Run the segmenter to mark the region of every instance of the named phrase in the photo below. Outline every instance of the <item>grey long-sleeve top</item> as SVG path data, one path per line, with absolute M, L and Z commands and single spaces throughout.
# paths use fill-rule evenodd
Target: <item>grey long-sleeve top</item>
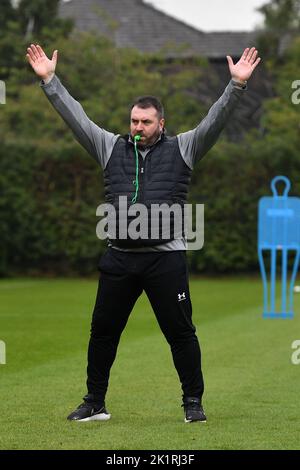
M 50 102 L 66 123 L 71 129 L 76 139 L 96 161 L 103 169 L 106 167 L 119 134 L 114 134 L 100 127 L 88 118 L 81 105 L 73 98 L 62 84 L 56 75 L 46 84 L 42 81 L 41 86 Z M 182 157 L 187 165 L 192 169 L 197 162 L 207 153 L 217 140 L 228 119 L 245 91 L 232 80 L 231 80 L 222 95 L 213 105 L 206 116 L 194 129 L 177 135 L 180 150 Z M 187 246 L 185 239 L 176 239 L 156 247 L 138 248 L 123 251 L 161 251 L 186 250 Z M 147 150 L 142 152 L 143 159 L 147 155 Z

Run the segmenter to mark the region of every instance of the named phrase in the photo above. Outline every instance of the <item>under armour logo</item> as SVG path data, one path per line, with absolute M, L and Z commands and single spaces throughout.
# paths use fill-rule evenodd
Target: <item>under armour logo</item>
M 181 293 L 183 294 L 178 294 L 178 301 L 181 301 L 186 299 L 185 292 Z

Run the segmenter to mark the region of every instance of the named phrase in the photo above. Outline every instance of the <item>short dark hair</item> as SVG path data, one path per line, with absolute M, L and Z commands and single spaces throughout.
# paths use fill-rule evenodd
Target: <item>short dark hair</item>
M 145 95 L 147 96 L 141 96 L 135 99 L 133 103 L 132 102 L 131 111 L 135 105 L 136 106 L 140 108 L 145 109 L 152 107 L 154 107 L 156 110 L 160 119 L 164 117 L 164 110 L 163 106 L 161 102 L 157 97 L 149 95 Z

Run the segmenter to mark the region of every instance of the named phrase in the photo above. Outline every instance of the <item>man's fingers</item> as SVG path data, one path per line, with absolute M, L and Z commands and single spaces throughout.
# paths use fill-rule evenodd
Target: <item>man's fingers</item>
M 258 57 L 252 66 L 253 69 L 258 65 L 261 60 L 261 59 L 262 58 Z
M 256 58 L 258 54 L 258 52 L 259 51 L 255 50 L 251 57 L 249 61 L 251 65 L 254 63 Z
M 26 57 L 30 65 L 33 66 L 34 62 L 31 58 L 29 54 L 30 53 L 26 54 Z
M 253 58 L 253 57 L 255 54 L 257 52 L 255 47 L 253 47 L 251 51 L 251 54 L 248 59 L 251 64 L 253 62 L 251 62 Z
M 246 48 L 243 53 L 242 55 L 242 59 L 246 60 L 247 55 L 249 50 L 249 48 Z
M 35 55 L 30 47 L 28 48 L 27 49 L 28 54 L 33 62 L 35 62 L 36 58 Z
M 52 57 L 52 61 L 54 61 L 56 65 L 58 54 L 58 50 L 55 50 L 53 53 Z
M 229 67 L 234 65 L 233 61 L 231 57 L 232 56 L 226 56 L 227 58 L 228 63 Z
M 253 54 L 255 50 L 255 47 L 252 47 L 248 52 L 247 56 L 245 60 L 249 61 L 248 62 L 250 61 Z
M 36 47 L 37 50 L 40 57 L 46 57 L 46 55 L 41 46 L 37 44 Z
M 35 45 L 33 44 L 31 44 L 31 49 L 36 59 L 38 59 L 40 56 L 38 51 Z

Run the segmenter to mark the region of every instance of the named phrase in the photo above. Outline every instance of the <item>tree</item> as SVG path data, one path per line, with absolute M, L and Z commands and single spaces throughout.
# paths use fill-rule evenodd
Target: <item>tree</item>
M 280 45 L 284 38 L 288 36 L 300 34 L 300 0 L 272 0 L 258 9 L 264 16 L 264 23 L 259 40 L 259 46 L 265 58 L 269 57 L 274 60 L 278 59 L 280 49 Z
M 0 19 L 0 79 L 6 80 L 11 76 L 15 76 L 17 87 L 23 79 L 24 63 L 24 56 L 28 42 L 37 41 L 37 40 L 46 45 L 57 40 L 61 37 L 68 37 L 73 27 L 72 21 L 68 19 L 60 19 L 57 15 L 58 0 L 21 0 L 15 8 L 13 8 L 10 0 L 1 0 Z
M 264 5 L 257 9 L 264 15 L 264 26 L 266 30 L 271 31 L 277 32 L 278 34 L 282 33 L 287 30 L 294 30 L 299 31 L 300 27 L 300 0 L 272 0 L 271 2 Z
M 16 12 L 12 5 L 11 0 L 2 0 L 1 2 L 0 17 L 0 35 L 3 35 L 7 26 L 8 22 L 11 21 L 15 20 L 16 16 Z
M 48 31 L 53 28 L 57 31 L 59 29 L 69 32 L 70 21 L 63 20 L 58 18 L 58 8 L 59 0 L 20 0 L 17 11 L 19 20 L 21 25 L 22 31 L 26 38 L 39 37 L 39 42 L 42 39 L 41 34 L 46 27 Z
M 300 37 L 297 38 L 287 50 L 282 61 L 277 65 L 276 80 L 274 80 L 274 91 L 276 96 L 263 102 L 264 110 L 260 128 L 250 131 L 238 145 L 223 141 L 218 143 L 200 165 L 195 167 L 192 182 L 191 200 L 205 203 L 205 243 L 202 252 L 193 252 L 189 254 L 193 270 L 197 271 L 216 272 L 257 270 L 257 210 L 259 197 L 270 195 L 270 180 L 279 173 L 285 175 L 291 180 L 292 190 L 290 195 L 300 196 L 300 135 L 299 131 L 300 117 L 299 90 L 297 94 L 298 99 L 291 100 L 295 90 L 292 86 L 293 80 L 300 78 Z
M 97 207 L 104 199 L 104 191 L 100 169 L 75 140 L 71 132 L 46 100 L 30 67 L 23 62 L 21 73 L 11 67 L 7 85 L 9 106 L 2 107 L 0 115 L 0 207 L 1 233 L 0 270 L 3 275 L 18 269 L 24 272 L 48 271 L 65 274 L 74 272 L 79 273 L 94 272 L 97 258 L 106 244 L 96 239 L 95 228 L 98 221 L 95 212 Z M 168 130 L 171 134 L 194 127 L 204 112 L 202 104 L 196 99 L 198 85 L 202 75 L 209 76 L 205 60 L 196 59 L 183 67 L 177 62 L 167 63 L 161 55 L 142 56 L 137 50 L 117 50 L 112 43 L 101 37 L 89 34 L 79 34 L 70 40 L 61 36 L 45 48 L 48 55 L 55 49 L 59 49 L 60 57 L 57 70 L 58 76 L 76 99 L 80 101 L 90 118 L 108 130 L 118 133 L 128 132 L 129 120 L 129 105 L 137 95 L 156 94 L 163 100 L 168 117 Z

